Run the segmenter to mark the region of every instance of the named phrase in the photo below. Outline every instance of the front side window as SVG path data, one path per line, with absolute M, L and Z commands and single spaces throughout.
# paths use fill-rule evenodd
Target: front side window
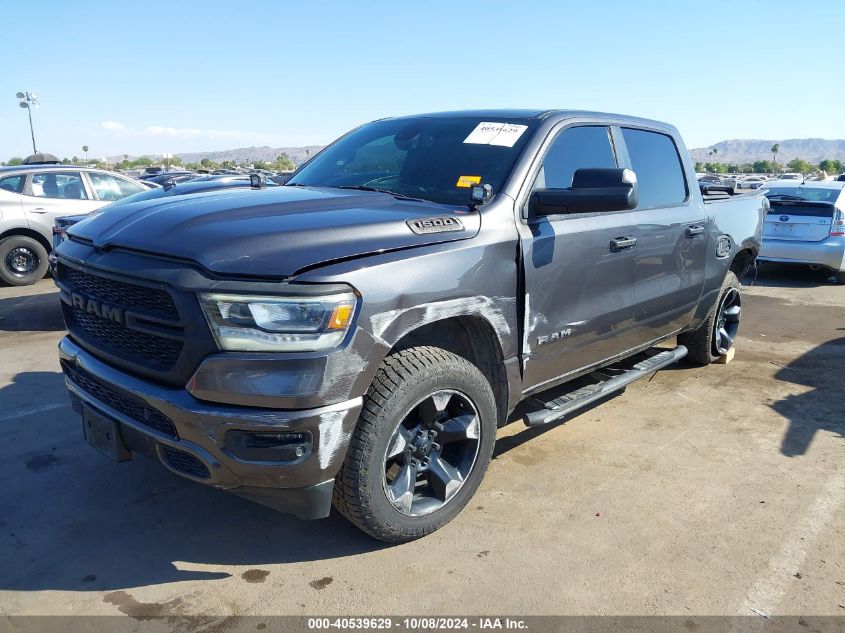
M 114 201 L 145 190 L 143 186 L 128 180 L 107 174 L 103 173 L 89 172 L 89 176 L 94 190 L 99 200 L 110 201 Z
M 534 189 L 561 189 L 571 187 L 575 170 L 583 168 L 616 168 L 617 163 L 608 128 L 604 126 L 585 126 L 568 128 L 555 139 L 544 157 L 542 166 L 534 185 Z
M 16 193 L 22 193 L 25 183 L 26 178 L 25 174 L 17 174 L 19 175 L 8 176 L 0 179 L 0 189 Z
M 622 134 L 626 145 L 633 170 L 637 174 L 639 209 L 681 205 L 686 199 L 688 194 L 686 181 L 678 152 L 673 139 L 668 135 L 656 132 L 622 127 Z
M 415 117 L 375 122 L 362 126 L 315 156 L 285 185 L 350 188 L 370 188 L 382 190 L 401 196 L 423 199 L 441 204 L 464 205 L 469 202 L 469 190 L 473 184 L 490 184 L 495 195 L 503 186 L 538 121 L 530 119 L 493 118 L 489 120 L 471 117 Z
M 38 172 L 32 176 L 30 188 L 33 196 L 58 199 L 88 199 L 80 172 Z

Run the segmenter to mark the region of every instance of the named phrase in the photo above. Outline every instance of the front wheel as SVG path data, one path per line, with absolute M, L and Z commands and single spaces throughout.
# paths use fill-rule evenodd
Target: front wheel
M 352 437 L 345 461 L 336 479 L 333 501 L 337 509 L 358 527 L 375 538 L 389 542 L 404 542 L 418 538 L 437 530 L 457 515 L 475 493 L 491 459 L 496 430 L 496 407 L 492 389 L 483 374 L 465 359 L 436 347 L 415 347 L 391 354 L 383 362 L 365 398 L 361 417 Z
M 716 303 L 706 319 L 698 329 L 678 335 L 678 343 L 687 347 L 688 351 L 687 359 L 701 365 L 709 364 L 728 353 L 733 346 L 738 332 L 742 311 L 741 288 L 738 278 L 734 272 L 728 271 Z
M 31 237 L 20 235 L 14 235 L 0 240 L 0 279 L 8 285 L 17 286 L 31 285 L 44 277 L 49 267 L 48 255 L 47 251 L 41 243 Z

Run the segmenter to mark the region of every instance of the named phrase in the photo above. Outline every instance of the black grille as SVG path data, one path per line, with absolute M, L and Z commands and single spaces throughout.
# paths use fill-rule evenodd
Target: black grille
M 110 320 L 85 311 L 75 306 L 70 309 L 73 322 L 90 337 L 119 352 L 141 358 L 164 369 L 172 368 L 178 360 L 184 343 L 176 339 L 157 336 L 135 330 L 131 330 Z
M 130 395 L 118 390 L 103 382 L 84 369 L 62 360 L 62 368 L 69 379 L 75 384 L 102 403 L 138 422 L 174 438 L 178 437 L 172 421 L 165 415 L 158 411 L 147 406 L 140 400 Z
M 63 306 L 69 332 L 78 335 L 83 344 L 127 362 L 135 367 L 160 372 L 169 372 L 175 368 L 180 359 L 184 347 L 182 338 L 160 335 L 153 330 L 166 330 L 179 337 L 185 336 L 185 329 L 179 325 L 180 315 L 173 296 L 167 291 L 112 279 L 59 263 L 59 284 L 72 295 L 78 293 L 95 302 L 93 310 L 85 298 L 78 305 L 75 297 Z M 100 315 L 98 306 L 110 306 L 123 316 L 117 321 Z
M 85 272 L 66 266 L 62 266 L 62 279 L 76 290 L 89 296 L 111 304 L 115 304 L 125 308 L 139 309 L 163 318 L 175 321 L 179 321 L 179 314 L 172 297 L 164 290 L 131 284 L 114 280 Z
M 176 471 L 201 479 L 210 479 L 210 472 L 203 462 L 191 454 L 168 446 L 161 446 L 161 450 L 164 457 L 168 464 Z

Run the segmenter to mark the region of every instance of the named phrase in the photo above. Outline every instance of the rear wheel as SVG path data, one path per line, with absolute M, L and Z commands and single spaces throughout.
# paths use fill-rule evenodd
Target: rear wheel
M 841 285 L 845 285 L 845 271 L 836 271 L 835 274 L 836 282 Z
M 358 527 L 377 539 L 390 542 L 405 542 L 431 533 L 453 519 L 472 497 L 482 479 L 491 458 L 496 432 L 496 407 L 491 387 L 481 372 L 465 359 L 435 347 L 415 347 L 392 354 L 382 364 L 366 396 L 360 420 L 351 440 L 347 456 L 335 483 L 334 502 L 336 508 Z
M 33 284 L 44 277 L 47 272 L 49 265 L 47 251 L 42 244 L 33 238 L 21 235 L 14 235 L 0 240 L 0 279 L 7 284 L 15 286 L 21 286 Z
M 690 361 L 703 365 L 710 364 L 723 355 L 727 354 L 733 346 L 739 329 L 742 305 L 741 298 L 741 286 L 734 272 L 728 271 L 716 303 L 708 316 L 699 328 L 695 331 L 684 333 L 678 336 L 678 343 L 687 347 L 688 351 L 687 357 Z

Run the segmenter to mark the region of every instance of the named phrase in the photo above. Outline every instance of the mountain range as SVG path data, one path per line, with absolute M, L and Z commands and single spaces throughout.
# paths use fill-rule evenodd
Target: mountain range
M 762 140 L 737 139 L 721 141 L 709 147 L 692 149 L 690 153 L 695 161 L 709 161 L 713 160 L 724 163 L 752 163 L 759 160 L 772 160 L 771 148 L 776 142 L 779 146 L 777 157 L 778 163 L 786 163 L 796 158 L 803 159 L 811 163 L 817 163 L 824 159 L 838 160 L 845 160 L 845 139 L 831 140 L 816 138 L 808 139 Z M 716 154 L 711 157 L 709 153 L 715 148 Z
M 737 139 L 721 141 L 709 147 L 691 149 L 690 153 L 695 161 L 707 161 L 714 160 L 725 163 L 744 163 L 772 159 L 771 148 L 775 143 L 779 144 L 778 162 L 785 163 L 795 158 L 800 158 L 815 164 L 824 159 L 837 159 L 845 161 L 845 139 L 833 140 L 811 138 L 804 139 L 769 140 Z M 185 163 L 198 162 L 204 157 L 219 163 L 226 160 L 242 163 L 259 160 L 272 162 L 282 153 L 287 154 L 296 164 L 300 164 L 321 150 L 325 146 L 314 145 L 301 147 L 278 147 L 262 146 L 203 152 L 179 153 L 175 155 Z M 110 156 L 108 162 L 120 162 L 124 156 Z M 161 159 L 162 155 L 146 155 L 153 159 Z M 710 153 L 715 147 L 716 153 L 711 158 Z
M 259 160 L 269 162 L 275 161 L 280 154 L 286 154 L 297 164 L 301 164 L 322 149 L 325 146 L 313 145 L 315 146 L 291 147 L 283 147 L 257 146 L 242 148 L 202 152 L 178 153 L 174 155 L 186 163 L 198 162 L 205 157 L 217 163 L 228 160 L 239 163 L 255 161 Z M 123 155 L 107 157 L 107 161 L 111 163 L 119 162 L 124 159 Z M 154 160 L 158 160 L 164 157 L 160 154 L 147 154 L 146 156 Z M 130 160 L 141 156 L 129 156 Z

